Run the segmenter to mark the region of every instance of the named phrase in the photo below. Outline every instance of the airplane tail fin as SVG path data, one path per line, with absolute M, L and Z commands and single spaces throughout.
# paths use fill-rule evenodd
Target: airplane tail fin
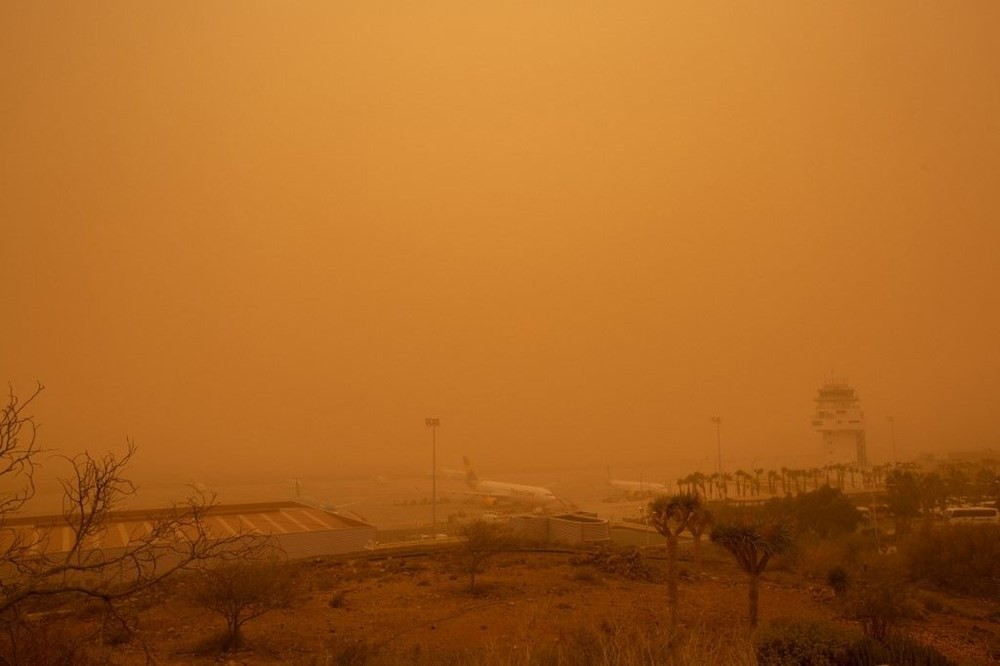
M 471 488 L 475 489 L 479 481 L 474 469 L 472 467 L 468 457 L 463 456 L 463 460 L 467 483 Z

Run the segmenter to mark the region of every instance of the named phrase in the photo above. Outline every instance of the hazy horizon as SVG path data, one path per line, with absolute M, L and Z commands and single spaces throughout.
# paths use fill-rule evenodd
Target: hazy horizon
M 262 477 L 430 470 L 430 435 L 423 418 L 439 416 L 438 463 L 458 467 L 466 454 L 483 470 L 585 466 L 629 468 L 715 458 L 716 430 L 709 417 L 721 415 L 724 460 L 789 460 L 821 449 L 809 422 L 817 389 L 833 375 L 855 387 L 867 418 L 869 456 L 877 462 L 892 458 L 889 416 L 894 416 L 898 456 L 998 447 L 1000 423 L 989 414 L 1000 399 L 1000 260 L 1000 5 L 987 1 L 920 5 L 904 2 L 744 4 L 638 1 L 597 6 L 568 3 L 241 3 L 6 3 L 0 7 L 0 218 L 4 323 L 0 328 L 0 374 L 23 397 L 40 381 L 47 387 L 35 408 L 42 446 L 63 452 L 123 450 L 127 435 L 140 445 L 133 472 L 141 480 L 185 483 L 215 475 Z

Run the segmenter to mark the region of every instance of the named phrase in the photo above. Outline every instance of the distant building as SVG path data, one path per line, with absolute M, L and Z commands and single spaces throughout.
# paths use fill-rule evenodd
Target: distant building
M 607 520 L 598 518 L 594 515 L 579 512 L 552 516 L 529 514 L 513 516 L 511 520 L 512 530 L 521 537 L 540 542 L 555 542 L 569 544 L 579 544 L 606 541 L 610 540 L 610 528 Z
M 822 435 L 824 462 L 832 464 L 854 464 L 863 466 L 868 464 L 866 446 L 864 416 L 854 389 L 845 383 L 830 381 L 820 388 L 815 399 L 816 407 L 812 421 L 812 427 Z

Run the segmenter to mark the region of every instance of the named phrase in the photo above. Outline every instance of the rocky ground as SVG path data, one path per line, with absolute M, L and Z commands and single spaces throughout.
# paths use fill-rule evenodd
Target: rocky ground
M 627 650 L 654 663 L 665 640 L 666 587 L 662 580 L 663 551 L 650 549 L 646 571 L 638 560 L 623 558 L 609 572 L 591 555 L 566 551 L 502 553 L 477 580 L 478 590 L 470 594 L 468 577 L 455 553 L 448 551 L 302 561 L 294 565 L 295 596 L 289 608 L 272 611 L 245 624 L 245 648 L 223 655 L 218 650 L 224 620 L 193 603 L 186 591 L 190 581 L 178 580 L 170 589 L 140 601 L 135 610 L 139 628 L 133 638 L 103 653 L 100 659 L 114 663 L 227 664 L 449 663 L 453 664 L 522 663 L 539 656 L 585 654 L 581 650 Z M 685 550 L 681 567 L 681 621 L 686 663 L 754 664 L 746 629 L 747 601 L 745 580 L 726 553 L 709 546 L 700 565 Z M 992 664 L 1000 655 L 1000 602 L 921 592 L 921 616 L 909 621 L 903 630 L 961 664 Z M 761 591 L 761 624 L 780 618 L 816 619 L 852 627 L 837 616 L 833 595 L 823 582 L 781 566 L 766 574 Z

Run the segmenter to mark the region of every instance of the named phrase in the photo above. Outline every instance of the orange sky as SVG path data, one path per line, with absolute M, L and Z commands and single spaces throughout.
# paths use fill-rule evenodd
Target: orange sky
M 425 415 L 441 417 L 440 456 L 451 465 L 468 453 L 484 468 L 557 463 L 572 453 L 597 466 L 702 458 L 714 449 L 713 413 L 722 414 L 726 457 L 767 460 L 820 446 L 808 423 L 815 390 L 832 371 L 856 385 L 869 421 L 869 449 L 876 461 L 890 458 L 886 415 L 895 415 L 900 454 L 998 446 L 1000 393 L 1000 5 L 995 2 L 697 2 L 338 2 L 258 3 L 12 2 L 0 4 L 0 373 L 23 395 L 37 378 L 49 387 L 37 409 L 46 445 L 68 450 L 119 448 L 128 434 L 141 444 L 137 473 L 170 475 L 338 473 L 350 468 L 429 467 Z

